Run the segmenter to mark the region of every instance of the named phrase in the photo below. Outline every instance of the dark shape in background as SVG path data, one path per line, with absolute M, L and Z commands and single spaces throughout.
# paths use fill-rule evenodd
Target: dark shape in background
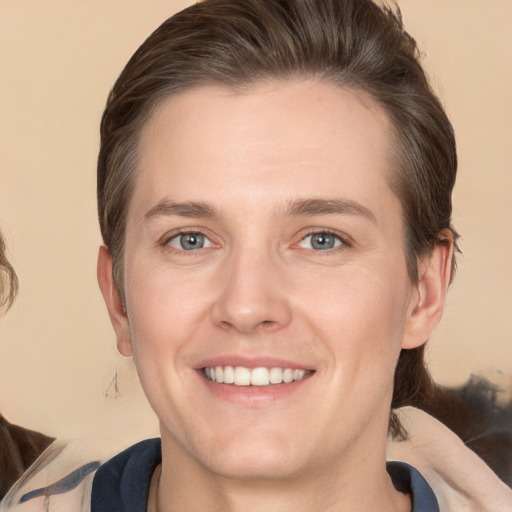
M 36 459 L 54 440 L 54 439 L 43 434 L 14 425 L 8 422 L 4 417 L 0 415 L 0 499 L 2 499 L 12 485 Z

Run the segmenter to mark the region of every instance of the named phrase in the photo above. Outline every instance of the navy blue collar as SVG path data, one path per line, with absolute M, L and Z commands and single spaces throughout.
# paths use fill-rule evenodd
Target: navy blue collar
M 104 463 L 96 472 L 93 482 L 91 500 L 91 512 L 147 512 L 147 501 L 151 479 L 156 468 L 161 462 L 161 439 L 149 439 L 136 444 Z M 412 512 L 439 512 L 438 502 L 430 486 L 416 469 L 404 462 L 387 462 L 387 470 L 397 491 L 411 494 L 413 503 Z

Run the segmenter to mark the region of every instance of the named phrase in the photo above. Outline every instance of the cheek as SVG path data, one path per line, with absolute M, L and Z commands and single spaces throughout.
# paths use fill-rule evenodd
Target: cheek
M 350 364 L 354 367 L 380 366 L 383 360 L 388 360 L 389 366 L 393 365 L 399 353 L 405 325 L 409 292 L 408 282 L 405 272 L 394 272 L 376 273 L 373 266 L 371 270 L 359 269 L 352 271 L 345 271 L 318 281 L 316 287 L 312 283 L 304 282 L 301 294 L 304 298 L 300 308 L 309 325 L 314 327 L 319 338 L 325 340 L 336 364 L 341 366 Z M 323 286 L 317 286 L 320 281 Z
M 205 312 L 205 302 L 200 279 L 196 278 L 181 279 L 179 275 L 171 274 L 162 265 L 149 268 L 135 263 L 126 268 L 126 301 L 132 346 L 136 363 L 143 373 L 147 372 L 146 367 L 151 366 L 152 372 L 172 365 L 175 369 L 180 367 L 179 363 L 183 356 L 184 349 L 189 341 L 195 337 Z
M 181 282 L 176 277 L 171 280 L 166 274 L 154 268 L 138 275 L 126 273 L 131 279 L 127 280 L 126 298 L 134 360 L 141 383 L 148 400 L 160 419 L 180 431 L 180 412 L 184 407 L 184 403 L 193 403 L 193 398 L 185 384 L 191 370 L 186 363 L 191 341 L 199 338 L 205 310 L 205 303 L 201 298 L 199 282 Z
M 377 264 L 350 268 L 340 268 L 339 272 L 327 274 L 319 277 L 314 275 L 302 282 L 303 294 L 309 303 L 319 314 L 323 313 L 335 322 L 344 317 L 353 319 L 352 328 L 370 328 L 375 324 L 369 320 L 373 319 L 380 324 L 401 324 L 405 314 L 409 292 L 405 269 L 392 267 L 382 270 L 383 262 Z
M 150 344 L 156 349 L 161 345 L 162 350 L 178 345 L 187 340 L 197 325 L 198 318 L 205 304 L 190 289 L 180 290 L 178 286 L 164 289 L 158 285 L 153 287 L 146 284 L 144 290 L 138 293 L 135 299 L 127 300 L 128 312 L 132 342 L 135 346 L 139 343 Z

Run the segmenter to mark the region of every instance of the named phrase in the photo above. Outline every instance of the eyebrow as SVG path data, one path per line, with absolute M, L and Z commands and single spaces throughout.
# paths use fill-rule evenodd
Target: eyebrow
M 310 199 L 300 199 L 289 202 L 285 207 L 284 212 L 285 216 L 316 216 L 334 214 L 344 214 L 359 215 L 367 218 L 377 225 L 376 218 L 372 211 L 360 204 L 354 201 L 346 199 L 336 198 L 327 199 L 323 198 L 314 198 Z M 208 203 L 204 202 L 174 202 L 170 200 L 163 200 L 146 212 L 144 216 L 145 220 L 160 216 L 177 216 L 193 218 L 206 218 L 210 219 L 219 218 L 220 216 L 216 209 Z
M 285 209 L 285 214 L 293 216 L 305 215 L 310 216 L 336 214 L 346 214 L 357 215 L 365 217 L 377 225 L 377 220 L 373 212 L 364 206 L 352 200 L 338 198 L 324 199 L 325 198 L 318 199 L 301 199 L 290 202 Z
M 144 216 L 145 221 L 157 216 L 178 216 L 194 218 L 215 218 L 219 216 L 215 209 L 207 203 L 201 202 L 178 202 L 178 203 L 168 200 L 163 200 L 146 212 Z

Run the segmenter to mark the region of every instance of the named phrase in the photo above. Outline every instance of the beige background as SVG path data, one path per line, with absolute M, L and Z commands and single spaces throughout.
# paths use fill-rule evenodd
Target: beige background
M 95 208 L 95 162 L 98 145 L 98 126 L 106 95 L 125 62 L 140 43 L 162 20 L 190 2 L 173 0 L 0 0 L 0 224 L 8 239 L 11 257 L 20 278 L 21 292 L 11 312 L 0 321 L 0 410 L 11 420 L 61 437 L 103 432 L 127 442 L 156 432 L 155 421 L 143 398 L 131 363 L 116 354 L 114 337 L 95 280 L 95 259 L 100 240 Z M 438 382 L 460 384 L 474 371 L 496 379 L 512 375 L 512 231 L 511 227 L 512 167 L 512 0 L 402 0 L 401 4 L 407 26 L 425 52 L 424 62 L 454 124 L 458 137 L 460 168 L 455 197 L 455 225 L 463 236 L 458 276 L 450 292 L 445 318 L 428 345 L 432 371 Z M 119 376 L 120 397 L 108 386 L 116 370 Z

